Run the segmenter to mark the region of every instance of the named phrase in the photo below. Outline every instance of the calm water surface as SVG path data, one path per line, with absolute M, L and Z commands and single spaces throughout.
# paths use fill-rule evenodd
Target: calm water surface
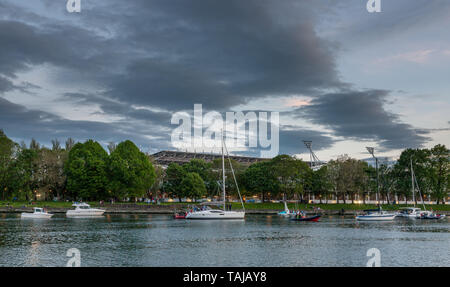
M 55 215 L 51 220 L 21 219 L 20 215 L 0 214 L 0 266 L 65 266 L 69 258 L 65 255 L 69 248 L 76 248 L 81 251 L 81 266 L 365 266 L 368 259 L 365 254 L 369 248 L 378 248 L 381 252 L 381 266 L 450 266 L 450 223 L 448 219 L 441 221 L 421 221 L 397 219 L 393 222 L 371 222 L 359 223 L 349 217 L 326 217 L 317 223 L 295 222 L 276 216 L 248 215 L 245 221 L 196 221 L 174 220 L 169 215 L 109 215 L 99 218 L 67 218 L 62 215 Z

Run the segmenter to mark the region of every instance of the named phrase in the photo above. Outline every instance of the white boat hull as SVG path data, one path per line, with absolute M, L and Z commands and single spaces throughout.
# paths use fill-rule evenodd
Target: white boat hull
M 21 216 L 21 218 L 27 218 L 44 219 L 48 219 L 52 217 L 53 215 L 54 214 L 46 213 L 37 214 L 33 213 L 22 213 Z
M 71 217 L 76 217 L 81 216 L 79 217 L 94 216 L 100 216 L 104 214 L 105 210 L 95 209 L 88 209 L 86 210 L 69 210 L 66 212 L 66 216 Z
M 279 212 L 278 215 L 287 217 L 291 216 L 293 216 L 296 214 L 292 212 L 288 212 L 282 211 L 283 212 Z
M 415 219 L 421 216 L 419 215 L 421 214 L 404 214 L 400 213 L 396 216 L 399 217 L 404 218 Z
M 396 216 L 396 214 L 384 214 L 380 215 L 364 215 L 358 216 L 355 218 L 359 221 L 393 221 Z
M 207 210 L 203 211 L 199 211 L 191 212 L 186 215 L 186 219 L 199 220 L 220 219 L 218 220 L 237 219 L 244 219 L 245 216 L 245 212 L 230 211 L 214 210 Z

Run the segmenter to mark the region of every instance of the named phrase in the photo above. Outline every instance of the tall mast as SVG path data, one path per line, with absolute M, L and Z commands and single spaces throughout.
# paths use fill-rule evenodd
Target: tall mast
M 226 200 L 225 183 L 225 168 L 224 151 L 224 146 L 223 129 L 222 132 L 222 172 L 223 178 L 222 182 L 223 188 L 223 198 L 224 204 L 223 202 L 224 208 L 224 212 L 226 209 Z
M 414 180 L 413 173 L 412 158 L 410 158 L 410 162 L 411 174 L 412 192 L 412 196 L 413 196 L 412 200 L 413 200 L 414 207 L 416 207 L 415 199 L 415 195 Z

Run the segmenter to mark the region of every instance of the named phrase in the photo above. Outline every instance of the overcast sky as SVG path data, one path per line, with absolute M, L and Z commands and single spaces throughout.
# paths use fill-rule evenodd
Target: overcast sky
M 194 104 L 202 104 L 205 111 L 278 111 L 280 115 L 280 153 L 295 154 L 308 159 L 302 140 L 311 140 L 319 159 L 328 160 L 344 154 L 357 158 L 368 158 L 365 146 L 375 146 L 378 155 L 396 157 L 403 148 L 431 147 L 439 143 L 450 146 L 450 0 L 382 0 L 382 13 L 367 13 L 365 0 L 336 1 L 332 0 L 302 1 L 229 0 L 225 1 L 187 0 L 81 0 L 82 13 L 67 13 L 65 0 L 56 1 L 2 0 L 0 4 L 0 127 L 13 140 L 29 142 L 32 137 L 45 144 L 56 138 L 63 142 L 68 136 L 80 141 L 92 138 L 103 144 L 131 139 L 144 151 L 153 152 L 171 148 L 170 133 L 176 127 L 169 122 L 174 112 L 185 111 L 192 113 Z

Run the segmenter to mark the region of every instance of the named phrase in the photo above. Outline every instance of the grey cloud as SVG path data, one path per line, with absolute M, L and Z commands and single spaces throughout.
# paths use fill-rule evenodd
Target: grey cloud
M 69 137 L 82 141 L 89 139 L 93 139 L 104 143 L 112 141 L 117 142 L 127 139 L 131 139 L 145 150 L 151 150 L 153 151 L 166 148 L 169 142 L 166 132 L 155 126 L 148 126 L 136 124 L 132 125 L 126 122 L 107 123 L 88 121 L 77 121 L 64 119 L 60 117 L 46 112 L 35 110 L 30 110 L 20 105 L 12 103 L 0 97 L 0 128 L 3 129 L 8 136 L 20 140 L 27 140 L 34 138 L 45 144 L 49 144 L 52 139 L 57 138 L 62 141 Z M 152 140 L 145 137 L 150 134 L 157 139 Z
M 119 102 L 112 100 L 104 95 L 94 94 L 68 93 L 65 93 L 62 100 L 73 105 L 82 105 L 97 104 L 101 110 L 101 113 L 104 114 L 124 117 L 127 121 L 140 120 L 144 121 L 148 124 L 152 124 L 166 127 L 170 126 L 170 120 L 172 116 L 172 112 L 162 111 L 153 111 L 147 108 L 140 108 L 132 107 L 129 103 L 123 102 Z
M 282 126 L 280 132 L 280 153 L 285 154 L 292 154 L 307 153 L 309 152 L 304 145 L 303 141 L 308 140 L 313 142 L 313 150 L 318 151 L 326 149 L 332 147 L 336 140 L 331 137 L 325 133 L 318 131 L 307 129 L 300 129 L 297 127 Z
M 1 93 L 12 90 L 14 87 L 13 83 L 9 80 L 7 78 L 0 76 L 0 93 Z
M 366 140 L 377 140 L 385 149 L 396 149 L 410 147 L 420 147 L 429 139 L 413 128 L 411 125 L 400 122 L 398 116 L 387 111 L 384 106 L 388 92 L 380 90 L 369 90 L 360 92 L 352 91 L 323 95 L 312 100 L 311 105 L 300 108 L 296 110 L 298 116 L 308 118 L 311 122 L 329 127 L 333 130 L 335 135 L 349 139 Z
M 103 91 L 66 94 L 64 98 L 69 104 L 97 104 L 104 114 L 120 116 L 126 120 L 113 124 L 83 121 L 69 121 L 44 112 L 27 110 L 4 100 L 0 103 L 17 113 L 3 115 L 1 123 L 9 117 L 15 117 L 15 123 L 5 122 L 17 137 L 21 131 L 22 137 L 63 135 L 85 137 L 95 137 L 107 141 L 134 136 L 138 142 L 148 141 L 141 133 L 160 136 L 161 140 L 156 145 L 168 145 L 167 131 L 170 127 L 170 112 L 193 108 L 193 103 L 202 103 L 205 109 L 222 110 L 260 98 L 302 94 L 314 97 L 312 105 L 297 111 L 297 115 L 332 128 L 336 135 L 351 138 L 380 140 L 385 148 L 420 145 L 427 139 L 409 125 L 398 122 L 398 118 L 383 108 L 386 92 L 344 92 L 333 95 L 321 96 L 324 90 L 339 90 L 348 86 L 339 80 L 336 69 L 334 49 L 336 45 L 318 37 L 316 33 L 317 15 L 316 4 L 309 1 L 268 1 L 264 0 L 230 1 L 140 0 L 132 1 L 89 1 L 79 15 L 66 15 L 67 19 L 51 19 L 33 14 L 32 10 L 6 9 L 0 21 L 0 93 L 13 89 L 8 78 L 17 77 L 17 73 L 43 63 L 63 69 L 46 76 L 61 83 L 69 82 L 81 88 L 94 86 Z M 317 148 L 332 146 L 333 139 L 328 135 L 308 130 L 289 128 L 281 131 L 281 152 L 291 153 L 298 152 L 296 142 L 308 137 L 318 144 Z M 157 112 L 134 108 L 133 105 L 149 106 L 168 112 Z M 46 1 L 48 9 L 57 7 L 60 13 L 65 6 L 52 1 Z M 28 128 L 35 122 L 39 124 L 36 130 Z M 15 6 L 0 3 L 1 8 Z M 24 91 L 33 87 L 23 86 Z M 339 102 L 347 102 L 345 107 Z

